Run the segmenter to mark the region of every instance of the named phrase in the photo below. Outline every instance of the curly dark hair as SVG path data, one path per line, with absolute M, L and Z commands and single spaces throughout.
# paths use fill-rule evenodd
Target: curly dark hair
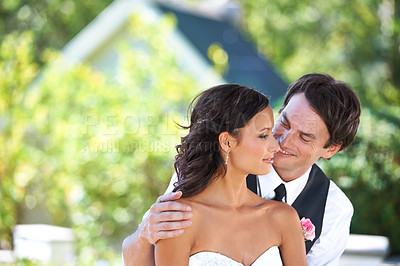
M 304 93 L 307 100 L 313 109 L 317 112 L 324 122 L 331 136 L 323 148 L 328 148 L 331 144 L 342 145 L 340 150 L 345 150 L 353 141 L 357 132 L 360 121 L 361 105 L 358 97 L 356 93 L 350 86 L 343 82 L 335 80 L 334 78 L 326 74 L 316 73 L 311 73 L 303 76 L 298 79 L 289 86 L 282 106 L 280 112 L 284 109 L 294 95 L 298 93 Z
M 269 103 L 268 97 L 252 88 L 245 86 L 234 84 L 223 84 L 207 89 L 196 96 L 189 106 L 188 113 L 192 110 L 190 117 L 190 126 L 180 126 L 185 129 L 189 129 L 189 133 L 185 136 L 181 138 L 181 144 L 176 146 L 177 153 L 174 165 L 179 181 L 174 184 L 174 191 L 183 191 L 182 197 L 190 197 L 203 191 L 213 178 L 223 177 L 226 173 L 226 167 L 223 159 L 220 153 L 220 147 L 218 138 L 220 133 L 227 132 L 240 140 L 240 133 L 239 129 L 244 127 L 256 114 L 268 107 Z

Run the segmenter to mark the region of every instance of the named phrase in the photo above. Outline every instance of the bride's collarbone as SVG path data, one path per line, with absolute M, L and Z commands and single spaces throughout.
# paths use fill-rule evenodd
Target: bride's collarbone
M 219 221 L 224 222 L 231 221 L 233 224 L 238 223 L 259 223 L 263 223 L 268 222 L 268 209 L 264 206 L 242 206 L 235 208 L 235 207 L 216 204 L 206 204 L 198 203 L 193 206 L 193 214 L 199 218 L 199 222 L 204 222 L 204 219 L 210 220 L 216 223 Z M 206 223 L 209 224 L 210 221 Z
M 231 204 L 225 204 L 221 202 L 215 201 L 197 199 L 195 197 L 189 200 L 189 204 L 200 212 L 215 212 L 216 214 L 220 214 L 229 213 L 234 214 L 236 213 L 242 215 L 246 214 L 249 215 L 262 215 L 272 207 L 271 201 L 267 201 L 260 198 L 260 201 L 254 201 L 244 202 L 235 206 Z
M 228 243 L 238 251 L 252 249 L 258 254 L 267 247 L 279 244 L 280 235 L 271 228 L 274 228 L 268 218 L 263 213 L 256 214 L 246 211 L 241 211 L 237 212 L 229 210 L 206 210 L 201 211 L 197 210 L 197 215 L 196 238 L 196 242 L 198 244 L 199 251 L 211 246 L 217 249 L 222 246 L 224 246 Z
M 261 229 L 271 228 L 271 222 L 268 216 L 265 206 L 258 207 L 250 206 L 245 206 L 238 208 L 234 208 L 217 204 L 207 204 L 199 202 L 195 202 L 192 204 L 193 219 L 192 217 L 193 224 L 198 226 L 199 228 L 203 228 L 207 230 L 214 228 L 217 230 L 227 231 L 231 230 L 234 231 L 265 231 Z M 260 230 L 256 229 L 260 227 Z
M 212 243 L 217 247 L 229 243 L 238 248 L 244 250 L 249 247 L 258 247 L 257 249 L 263 250 L 266 246 L 279 244 L 280 235 L 273 230 L 270 223 L 264 219 L 251 217 L 244 217 L 239 214 L 227 215 L 213 214 L 215 215 L 204 215 L 198 220 L 198 224 L 196 232 L 196 242 L 206 246 Z

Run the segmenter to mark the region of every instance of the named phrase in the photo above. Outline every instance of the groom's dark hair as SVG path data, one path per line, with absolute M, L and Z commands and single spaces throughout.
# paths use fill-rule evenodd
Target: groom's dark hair
M 334 78 L 326 74 L 314 73 L 310 73 L 301 77 L 289 86 L 280 112 L 286 107 L 292 97 L 296 94 L 303 92 L 311 107 L 317 112 L 324 122 L 331 136 L 323 148 L 327 148 L 332 144 L 341 145 L 340 150 L 345 150 L 353 141 L 357 132 L 360 121 L 361 105 L 358 97 L 356 93 L 350 86 L 343 82 L 335 80 Z

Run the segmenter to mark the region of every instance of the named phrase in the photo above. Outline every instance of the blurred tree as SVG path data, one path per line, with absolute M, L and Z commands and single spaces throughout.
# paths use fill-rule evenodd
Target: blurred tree
M 29 120 L 27 110 L 23 104 L 25 91 L 36 75 L 38 71 L 38 67 L 33 61 L 34 53 L 31 48 L 32 40 L 32 32 L 26 32 L 23 34 L 9 34 L 3 41 L 0 46 L 0 148 L 0 244 L 0 248 L 7 249 L 12 247 L 11 231 L 16 222 L 17 216 L 17 204 L 23 200 L 25 192 L 24 186 L 33 176 L 34 169 L 31 166 L 30 159 L 26 152 L 26 148 L 23 144 L 22 140 L 27 129 Z
M 320 161 L 320 164 L 328 175 L 341 187 L 351 200 L 355 209 L 350 232 L 355 233 L 389 236 L 392 253 L 399 253 L 400 249 L 400 230 L 398 226 L 398 222 L 400 218 L 400 198 L 399 194 L 400 188 L 400 155 L 399 157 L 400 143 L 399 128 L 394 124 L 382 119 L 374 112 L 367 108 L 364 108 L 359 131 L 353 144 L 347 150 L 336 155 L 329 161 Z M 400 112 L 400 107 L 398 107 L 397 112 Z
M 34 33 L 33 45 L 36 49 L 35 58 L 37 62 L 44 63 L 40 57 L 43 51 L 47 48 L 61 49 L 67 42 L 90 22 L 105 8 L 113 1 L 111 0 L 87 0 L 83 1 L 73 0 L 51 0 L 53 1 L 41 0 L 30 1 L 24 0 L 2 0 L 0 3 L 0 42 L 8 34 L 14 31 L 19 32 L 23 32 L 28 30 Z
M 0 138 L 6 149 L 0 149 L 1 183 L 0 227 L 3 246 L 9 248 L 11 241 L 11 229 L 18 222 L 19 209 L 23 208 L 32 210 L 39 205 L 44 205 L 56 225 L 69 226 L 75 230 L 78 243 L 79 265 L 93 265 L 94 261 L 102 259 L 113 264 L 120 264 L 120 255 L 115 247 L 120 247 L 123 237 L 133 232 L 147 209 L 164 190 L 173 170 L 173 159 L 176 145 L 182 132 L 176 127 L 175 122 L 185 123 L 184 116 L 189 100 L 197 93 L 197 87 L 192 78 L 184 73 L 174 60 L 167 41 L 175 24 L 171 17 L 162 18 L 153 25 L 140 15 L 134 15 L 131 20 L 130 25 L 133 38 L 142 45 L 134 50 L 128 43 L 120 42 L 121 67 L 112 79 L 94 71 L 84 64 L 66 69 L 58 55 L 46 50 L 47 66 L 43 70 L 40 78 L 30 87 L 39 67 L 33 63 L 32 37 L 29 33 L 11 35 L 2 43 L 0 104 L 1 110 L 1 121 Z
M 390 0 L 348 1 L 339 0 L 331 1 L 285 1 L 273 2 L 241 0 L 244 10 L 244 26 L 256 43 L 258 48 L 270 58 L 291 82 L 306 72 L 326 72 L 351 84 L 359 93 L 364 105 L 382 107 L 388 104 L 398 104 L 400 100 L 400 55 L 399 51 L 400 41 L 398 37 L 400 33 L 399 3 Z

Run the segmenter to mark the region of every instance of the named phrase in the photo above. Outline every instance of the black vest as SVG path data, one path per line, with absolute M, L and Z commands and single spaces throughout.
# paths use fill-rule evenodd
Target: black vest
M 313 245 L 317 240 L 320 236 L 323 224 L 323 220 L 330 181 L 319 167 L 314 163 L 310 172 L 308 180 L 305 187 L 296 199 L 292 205 L 298 213 L 300 219 L 304 217 L 311 220 L 315 227 L 315 237 L 313 241 L 308 240 L 305 242 L 306 246 L 306 253 L 308 253 Z M 256 193 L 257 189 L 257 180 L 255 175 L 248 175 L 247 180 L 247 185 L 250 190 Z

